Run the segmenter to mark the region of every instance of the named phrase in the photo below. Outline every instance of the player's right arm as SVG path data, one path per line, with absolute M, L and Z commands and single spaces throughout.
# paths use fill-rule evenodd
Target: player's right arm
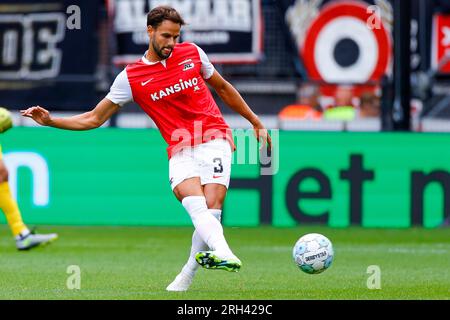
M 103 124 L 115 113 L 120 109 L 120 105 L 116 104 L 107 98 L 103 98 L 93 110 L 75 116 L 59 118 L 51 116 L 51 113 L 47 110 L 39 106 L 34 106 L 21 111 L 22 116 L 31 118 L 41 125 L 46 126 L 69 130 L 88 130 L 100 127 Z
M 125 104 L 133 100 L 132 92 L 128 80 L 126 69 L 124 69 L 116 78 L 110 89 L 110 91 L 106 97 L 98 103 L 96 107 L 91 111 L 70 117 L 58 118 L 52 117 L 49 111 L 39 106 L 32 107 L 25 110 L 21 110 L 22 116 L 31 118 L 38 123 L 45 126 L 49 126 L 69 130 L 87 130 L 96 128 L 102 125 Z

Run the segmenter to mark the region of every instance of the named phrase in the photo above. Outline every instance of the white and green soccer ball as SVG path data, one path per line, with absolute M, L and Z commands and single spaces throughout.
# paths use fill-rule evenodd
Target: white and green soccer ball
M 293 258 L 297 266 L 303 271 L 309 274 L 316 274 L 324 271 L 329 268 L 333 260 L 334 253 L 331 241 L 326 237 L 317 233 L 311 233 L 303 236 L 297 241 L 293 249 Z

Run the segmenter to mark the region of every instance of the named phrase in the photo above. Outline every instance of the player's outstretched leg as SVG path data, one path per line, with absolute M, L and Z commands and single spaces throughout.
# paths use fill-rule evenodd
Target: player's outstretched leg
M 188 290 L 199 267 L 199 265 L 195 258 L 196 254 L 200 251 L 204 251 L 209 249 L 205 242 L 201 238 L 197 231 L 194 230 L 192 237 L 192 244 L 189 258 L 187 262 L 183 267 L 180 273 L 176 277 L 172 283 L 165 289 L 168 291 L 186 291 Z M 217 209 L 208 209 L 208 212 L 211 214 L 220 222 L 221 218 L 221 210 Z
M 212 251 L 202 251 L 196 254 L 196 261 L 205 268 L 212 269 L 218 269 L 230 271 L 238 271 L 241 266 L 240 260 L 233 254 L 224 237 L 222 225 L 212 215 L 208 214 L 207 209 L 206 200 L 204 196 L 190 196 L 184 198 L 182 202 L 191 217 L 197 232 Z
M 195 230 L 192 236 L 192 243 L 191 250 L 189 258 L 187 262 L 183 267 L 180 273 L 176 277 L 172 283 L 170 283 L 166 289 L 168 291 L 184 291 L 188 290 L 192 282 L 196 272 L 198 268 L 198 265 L 195 260 L 195 255 L 197 251 L 202 250 L 207 250 L 208 248 L 204 241 L 201 238 Z
M 40 245 L 49 243 L 57 239 L 57 234 L 52 234 L 43 235 L 31 233 L 24 223 L 17 203 L 12 196 L 8 181 L 8 171 L 1 158 L 1 148 L 0 150 L 0 208 L 4 213 L 13 235 L 16 241 L 16 246 L 18 250 L 27 250 L 36 247 Z

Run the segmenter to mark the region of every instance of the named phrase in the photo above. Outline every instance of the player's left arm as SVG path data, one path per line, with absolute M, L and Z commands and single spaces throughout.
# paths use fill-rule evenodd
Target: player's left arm
M 238 91 L 215 70 L 213 74 L 210 78 L 206 80 L 208 84 L 212 86 L 222 100 L 233 110 L 241 115 L 250 122 L 253 126 L 255 131 L 255 135 L 258 141 L 264 144 L 268 143 L 267 144 L 268 148 L 271 149 L 271 138 L 263 124 L 259 118 L 251 109 L 242 97 Z

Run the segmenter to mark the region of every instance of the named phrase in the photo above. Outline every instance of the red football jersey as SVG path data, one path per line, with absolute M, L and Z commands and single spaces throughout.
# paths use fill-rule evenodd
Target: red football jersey
M 151 118 L 159 129 L 168 146 L 167 150 L 169 158 L 184 146 L 193 146 L 217 138 L 228 139 L 233 151 L 235 148 L 230 128 L 226 123 L 211 93 L 204 80 L 210 78 L 214 72 L 214 68 L 202 50 L 192 43 L 176 44 L 171 54 L 167 59 L 153 63 L 148 61 L 145 56 L 136 62 L 127 66 L 116 79 L 107 98 L 113 102 L 121 105 L 133 99 Z

